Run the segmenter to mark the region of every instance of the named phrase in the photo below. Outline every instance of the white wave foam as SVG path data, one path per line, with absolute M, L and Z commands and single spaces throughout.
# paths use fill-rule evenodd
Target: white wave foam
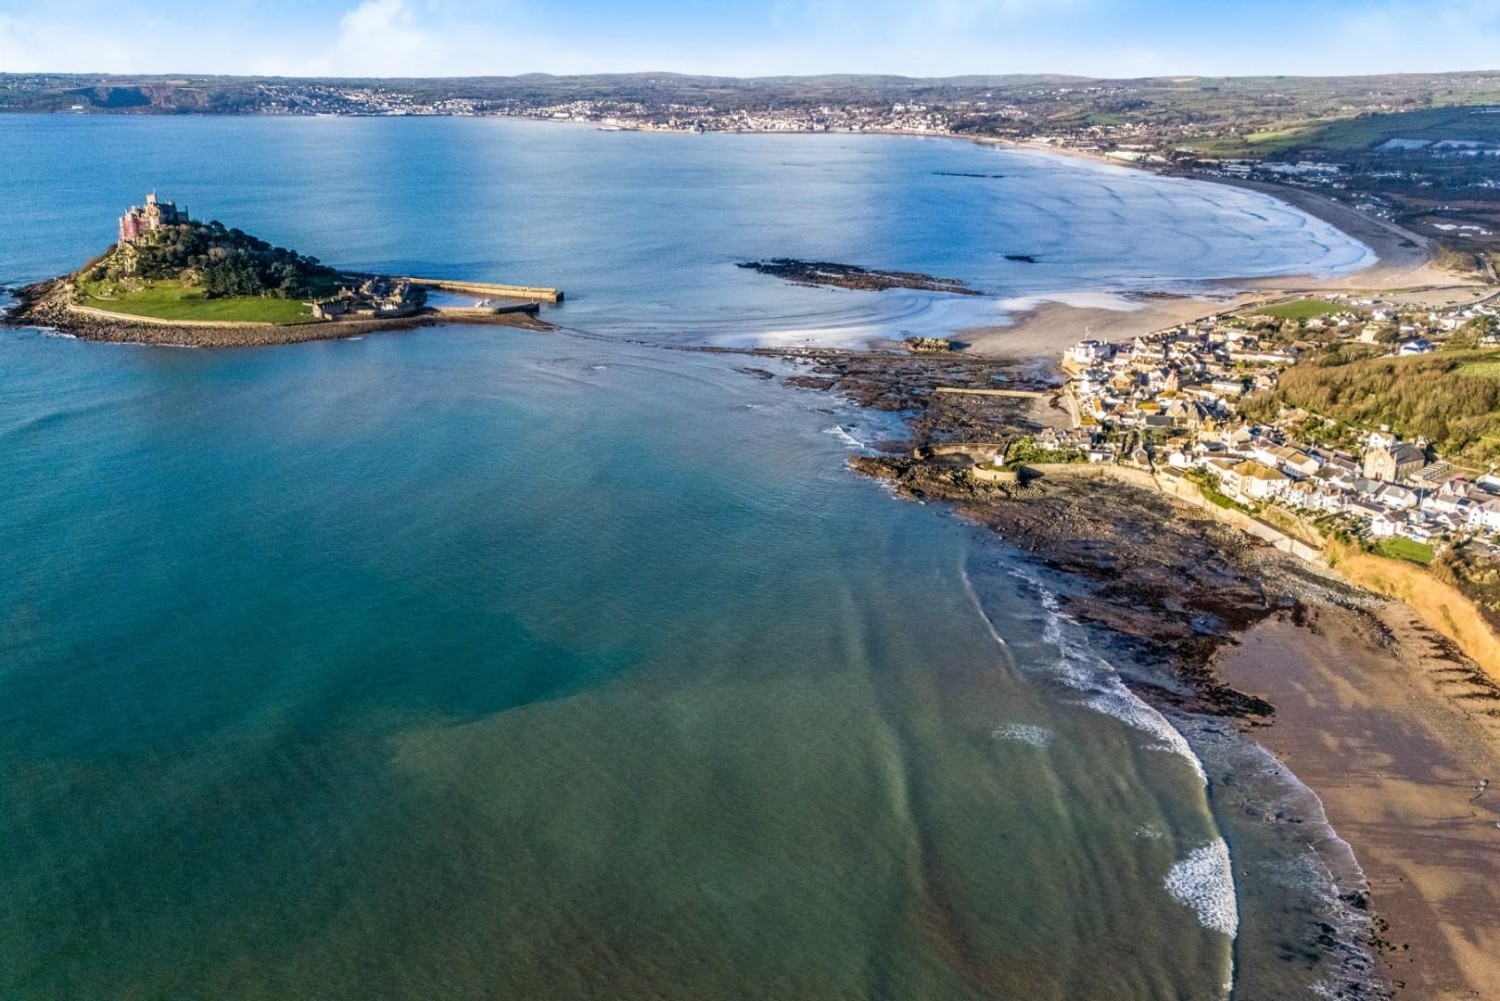
M 1081 309 L 1096 309 L 1120 312 L 1136 312 L 1145 308 L 1145 303 L 1114 292 L 1080 290 L 1064 292 L 1054 292 L 1042 295 L 1021 296 L 1004 299 L 1000 304 L 1003 309 L 1015 313 L 1032 311 L 1049 304 L 1058 304 Z
M 1011 668 L 1015 668 L 1015 661 L 1007 643 L 997 630 L 986 612 L 975 588 L 964 561 L 960 560 L 958 571 L 967 595 L 991 637 L 1003 653 L 1008 664 Z
M 1055 665 L 1058 679 L 1068 687 L 1083 694 L 1082 704 L 1151 736 L 1157 742 L 1148 749 L 1170 752 L 1188 761 L 1202 782 L 1207 783 L 1207 777 L 1202 764 L 1186 740 L 1164 716 L 1129 690 L 1111 664 L 1092 651 L 1084 642 L 1076 641 L 1066 634 L 1065 625 L 1072 620 L 1061 611 L 1056 596 L 1035 578 L 1019 570 L 1015 574 L 1036 589 L 1044 613 L 1043 640 L 1058 650 L 1059 658 Z
M 851 324 L 847 326 L 814 325 L 766 330 L 748 333 L 742 332 L 708 338 L 708 343 L 715 346 L 733 348 L 767 348 L 830 347 L 850 349 L 866 349 L 873 342 L 889 335 L 882 326 L 871 324 Z
M 1215 840 L 1192 850 L 1187 857 L 1174 864 L 1165 878 L 1165 887 L 1176 900 L 1194 909 L 1202 926 L 1233 938 L 1238 930 L 1238 912 L 1228 847 L 1222 839 Z
M 992 734 L 993 738 L 1020 743 L 1039 748 L 1046 748 L 1051 744 L 1053 737 L 1053 732 L 1044 727 L 1030 724 L 1013 723 L 1003 725 L 995 729 Z
M 842 426 L 837 426 L 826 429 L 824 433 L 837 437 L 852 448 L 863 450 L 870 447 L 867 443 L 863 442 L 849 434 L 847 430 Z

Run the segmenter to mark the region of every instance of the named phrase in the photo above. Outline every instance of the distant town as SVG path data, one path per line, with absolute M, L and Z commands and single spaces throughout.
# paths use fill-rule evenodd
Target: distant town
M 1500 72 L 1340 78 L 1169 78 L 1107 81 L 1063 76 L 1005 76 L 940 79 L 846 76 L 746 79 L 651 74 L 384 81 L 206 77 L 119 77 L 73 74 L 0 74 L 0 110 L 81 114 L 239 114 L 305 116 L 503 116 L 623 131 L 818 133 L 891 133 L 988 139 L 1091 156 L 1167 173 L 1313 190 L 1378 219 L 1395 222 L 1461 255 L 1500 251 Z

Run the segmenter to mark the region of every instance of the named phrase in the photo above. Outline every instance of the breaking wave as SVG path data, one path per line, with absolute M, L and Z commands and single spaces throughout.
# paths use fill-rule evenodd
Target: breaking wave
M 1130 691 L 1110 664 L 1091 649 L 1086 642 L 1068 636 L 1065 626 L 1073 621 L 1060 609 L 1056 595 L 1030 574 L 1017 570 L 1015 575 L 1036 590 L 1044 615 L 1043 641 L 1058 650 L 1059 658 L 1055 664 L 1058 680 L 1081 695 L 1081 703 L 1154 738 L 1151 748 L 1177 755 L 1188 762 L 1206 786 L 1207 777 L 1202 764 L 1180 732 L 1159 712 Z
M 825 433 L 834 436 L 838 438 L 847 445 L 854 449 L 865 450 L 871 447 L 866 443 L 861 441 L 849 433 L 844 426 L 837 426 L 826 429 Z
M 1166 889 L 1178 901 L 1194 909 L 1202 926 L 1234 938 L 1238 929 L 1238 911 L 1228 846 L 1221 838 L 1194 849 L 1186 857 L 1173 865 L 1165 880 Z

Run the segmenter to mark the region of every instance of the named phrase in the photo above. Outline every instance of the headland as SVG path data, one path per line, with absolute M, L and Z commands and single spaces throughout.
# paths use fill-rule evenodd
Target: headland
M 1358 490 L 1421 502 L 1424 518 L 1375 505 L 1364 528 L 1359 497 L 1340 515 L 1299 513 L 1305 501 L 1250 499 L 1270 483 L 1300 487 L 1276 466 L 1306 457 L 1296 436 L 1313 432 L 1297 420 L 1307 370 L 1342 378 L 1340 364 L 1433 366 L 1451 352 L 1471 371 L 1497 341 L 1493 287 L 1470 280 L 1428 288 L 1369 289 L 1358 280 L 1391 281 L 1428 266 L 1411 255 L 1386 272 L 1376 270 L 1298 297 L 1286 287 L 1211 305 L 1216 321 L 1195 326 L 1197 300 L 1169 327 L 1126 348 L 1107 394 L 1134 397 L 1134 378 L 1167 378 L 1179 410 L 1123 407 L 1100 413 L 1055 375 L 1056 338 L 1083 334 L 1076 316 L 1054 316 L 1050 337 L 983 354 L 824 355 L 789 383 L 806 389 L 841 392 L 868 407 L 910 413 L 909 438 L 852 460 L 855 471 L 888 480 L 900 497 L 948 503 L 1070 582 L 1059 599 L 1067 614 L 1124 643 L 1141 663 L 1166 667 L 1165 675 L 1137 670 L 1126 683 L 1177 721 L 1226 720 L 1270 749 L 1313 791 L 1364 871 L 1339 886 L 1363 931 L 1346 946 L 1366 952 L 1375 979 L 1339 948 L 1314 961 L 1335 970 L 1331 996 L 1470 997 L 1500 989 L 1500 905 L 1489 856 L 1500 838 L 1500 800 L 1487 799 L 1485 781 L 1500 772 L 1500 660 L 1495 655 L 1500 606 L 1485 597 L 1488 495 L 1442 458 L 1450 447 L 1457 462 L 1478 447 L 1458 439 L 1423 443 L 1426 457 L 1407 468 L 1384 470 L 1377 461 L 1400 450 L 1385 437 L 1372 438 Z M 1265 422 L 1198 410 L 1192 385 L 1215 386 L 1213 349 L 1186 350 L 1186 340 L 1216 331 L 1260 393 L 1247 406 Z M 1263 433 L 1267 475 L 1257 482 L 1212 481 L 1188 469 L 1193 450 L 1172 441 L 1202 439 L 1206 448 L 1236 452 Z M 1262 806 L 1228 786 L 1213 793 L 1227 820 Z M 1357 418 L 1333 416 L 1347 442 L 1362 432 Z M 1271 828 L 1312 820 L 1262 809 Z M 1437 511 L 1451 501 L 1469 517 L 1467 525 Z M 1442 475 L 1443 485 L 1417 483 L 1418 468 Z M 1326 441 L 1313 454 L 1343 455 Z M 1275 387 L 1288 365 L 1299 377 Z

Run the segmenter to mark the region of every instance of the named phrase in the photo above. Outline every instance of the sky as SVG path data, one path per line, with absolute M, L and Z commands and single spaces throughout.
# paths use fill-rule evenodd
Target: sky
M 1052 72 L 1107 77 L 1180 75 L 1355 74 L 1500 69 L 1500 0 L 652 0 L 165 0 L 0 0 L 0 72 L 212 73 L 299 76 L 437 76 L 662 71 L 741 76 L 829 73 L 887 73 L 915 76 Z

